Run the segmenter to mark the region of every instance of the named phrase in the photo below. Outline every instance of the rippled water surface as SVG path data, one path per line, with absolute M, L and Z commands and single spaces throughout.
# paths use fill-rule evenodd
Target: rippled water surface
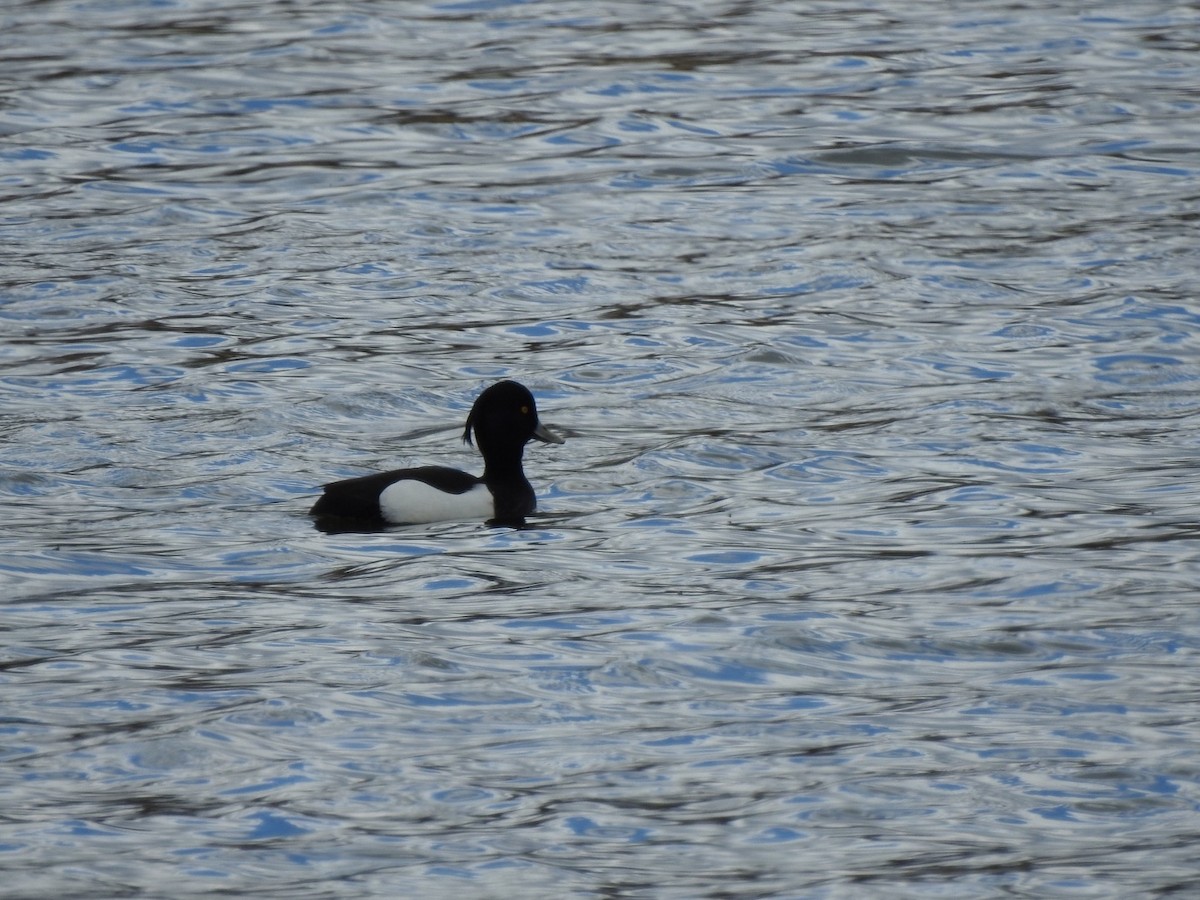
M 0 655 L 0 861 L 6 897 L 1052 897 L 1185 896 L 1200 892 L 1200 559 L 1200 39 L 1195 4 L 840 2 L 375 2 L 14 0 L 0 9 L 0 492 L 4 643 Z M 479 469 L 458 436 L 473 396 L 501 376 L 525 381 L 567 444 L 531 447 L 526 462 L 542 508 L 523 531 L 457 523 L 365 534 L 322 535 L 305 515 L 322 481 L 421 461 Z

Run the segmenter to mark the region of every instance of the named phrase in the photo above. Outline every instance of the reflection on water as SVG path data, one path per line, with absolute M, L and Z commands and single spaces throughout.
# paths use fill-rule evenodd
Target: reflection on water
M 1154 2 L 1136 8 L 765 4 L 107 4 L 27 1 L 0 12 L 9 47 L 0 104 L 0 296 L 5 618 L 1 862 L 14 896 L 124 895 L 160 891 L 314 897 L 415 893 L 425 896 L 922 896 L 942 884 L 957 897 L 1163 894 L 1195 885 L 1197 577 L 1197 154 L 1195 12 Z M 560 452 L 526 454 L 541 509 L 520 531 L 456 523 L 367 534 L 320 535 L 304 515 L 323 480 L 420 462 L 480 468 L 456 432 L 480 386 L 509 376 L 532 387 L 544 420 L 571 438 Z

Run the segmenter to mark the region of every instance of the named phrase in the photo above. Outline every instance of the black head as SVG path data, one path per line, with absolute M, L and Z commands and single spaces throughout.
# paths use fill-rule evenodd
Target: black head
M 465 442 L 472 443 L 472 432 L 481 452 L 486 459 L 495 454 L 511 454 L 515 451 L 518 461 L 525 444 L 533 438 L 548 443 L 563 443 L 563 439 L 540 424 L 534 397 L 528 389 L 515 381 L 505 380 L 492 385 L 482 392 L 475 402 L 467 419 L 463 438 Z

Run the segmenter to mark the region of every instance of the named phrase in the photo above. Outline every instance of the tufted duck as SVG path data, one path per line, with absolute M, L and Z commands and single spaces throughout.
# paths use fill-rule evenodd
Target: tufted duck
M 477 398 L 466 421 L 463 440 L 471 444 L 472 432 L 485 464 L 482 477 L 439 465 L 407 468 L 329 483 L 309 513 L 317 519 L 317 527 L 327 531 L 344 531 L 398 524 L 415 524 L 447 520 L 484 518 L 495 524 L 520 524 L 536 507 L 536 496 L 522 469 L 524 444 L 535 438 L 543 442 L 561 444 L 563 439 L 540 424 L 534 399 L 527 387 L 508 379 L 490 386 Z

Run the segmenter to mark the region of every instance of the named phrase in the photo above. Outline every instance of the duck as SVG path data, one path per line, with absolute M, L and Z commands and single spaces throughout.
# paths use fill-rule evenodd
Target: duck
M 381 528 L 396 525 L 483 519 L 492 524 L 520 526 L 536 508 L 536 495 L 523 470 L 524 446 L 533 439 L 550 444 L 563 444 L 565 439 L 541 424 L 534 397 L 528 388 L 516 381 L 504 380 L 487 387 L 474 402 L 465 424 L 463 442 L 472 444 L 472 435 L 485 464 L 479 477 L 457 469 L 433 465 L 387 471 L 328 483 L 310 511 L 319 529 L 331 532 Z

